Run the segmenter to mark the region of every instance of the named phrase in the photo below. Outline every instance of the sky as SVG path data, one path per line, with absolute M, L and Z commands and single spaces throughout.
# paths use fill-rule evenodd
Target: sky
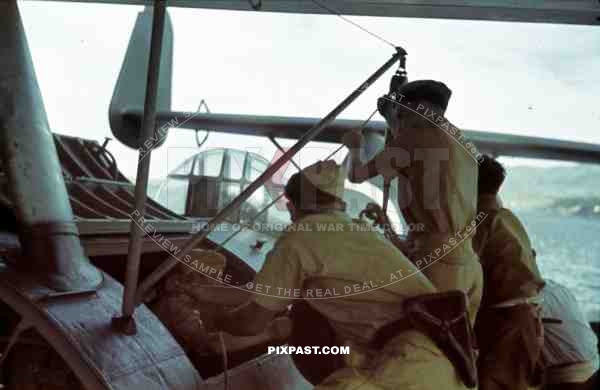
M 409 79 L 436 79 L 444 82 L 454 91 L 446 115 L 456 125 L 465 129 L 538 136 L 600 144 L 600 27 L 473 21 L 362 17 L 351 16 L 352 20 L 408 51 L 407 64 Z M 323 117 L 393 54 L 393 49 L 334 15 L 285 14 L 169 8 L 174 30 L 174 53 L 172 109 L 179 111 L 194 111 L 203 98 L 213 113 Z M 142 8 L 137 6 L 26 1 L 18 1 L 52 131 L 100 141 L 112 136 L 108 121 L 108 106 L 137 14 Z M 152 154 L 150 178 L 163 178 L 184 159 L 198 152 L 192 131 L 176 129 L 171 131 L 165 144 Z M 264 138 L 212 133 L 202 150 L 217 147 L 249 148 L 271 160 L 276 148 Z M 377 97 L 386 92 L 392 69 L 339 117 L 365 120 L 375 108 Z M 129 178 L 135 178 L 138 152 L 112 140 L 108 147 L 118 160 L 119 167 Z M 313 143 L 295 159 L 302 166 L 327 156 L 337 145 Z M 283 146 L 291 146 L 293 142 L 286 139 Z

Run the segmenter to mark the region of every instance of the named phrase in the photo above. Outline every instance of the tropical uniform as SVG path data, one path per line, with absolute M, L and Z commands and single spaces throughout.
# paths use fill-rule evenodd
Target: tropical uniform
M 379 172 L 385 176 L 398 176 L 398 203 L 405 220 L 411 228 L 408 237 L 408 245 L 413 249 L 408 255 L 415 265 L 424 272 L 440 292 L 451 290 L 463 290 L 469 298 L 469 315 L 473 322 L 480 304 L 483 286 L 483 277 L 478 257 L 472 247 L 472 240 L 477 222 L 477 173 L 478 165 L 474 154 L 468 150 L 475 147 L 466 141 L 461 131 L 444 120 L 438 127 L 419 129 L 403 129 L 399 131 L 395 141 L 376 156 L 376 164 Z M 389 166 L 392 160 L 393 171 L 387 174 L 384 169 Z
M 409 297 L 436 292 L 435 287 L 414 265 L 385 238 L 369 229 L 369 225 L 354 221 L 342 211 L 331 211 L 306 216 L 291 224 L 268 255 L 263 267 L 256 277 L 254 287 L 253 301 L 270 310 L 279 311 L 294 303 L 294 298 L 301 298 L 328 320 L 333 329 L 339 346 L 349 346 L 350 354 L 344 356 L 344 367 L 335 371 L 315 389 L 353 389 L 357 390 L 378 389 L 465 389 L 452 364 L 429 337 L 408 327 L 391 338 L 381 350 L 375 350 L 370 344 L 378 329 L 385 324 L 404 318 L 402 303 Z
M 514 390 L 527 389 L 529 385 L 535 384 L 535 375 L 542 344 L 542 330 L 536 298 L 544 284 L 537 267 L 530 240 L 522 224 L 512 212 L 501 207 L 495 195 L 481 195 L 479 201 L 479 211 L 485 213 L 485 218 L 478 228 L 474 245 L 481 259 L 484 276 L 484 289 L 482 303 L 475 327 L 480 354 L 478 364 L 479 388 L 484 390 L 497 389 Z

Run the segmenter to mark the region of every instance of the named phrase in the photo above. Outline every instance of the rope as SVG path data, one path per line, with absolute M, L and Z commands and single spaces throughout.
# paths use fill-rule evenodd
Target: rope
M 406 249 L 400 237 L 396 233 L 393 229 L 391 223 L 387 214 L 378 204 L 374 203 L 369 203 L 359 214 L 359 219 L 366 218 L 373 221 L 373 226 L 378 226 L 382 228 L 384 232 L 384 237 L 387 239 L 399 249 L 406 254 Z
M 370 31 L 364 27 L 353 21 L 344 16 L 338 11 L 323 4 L 319 1 L 315 0 L 310 0 L 316 5 L 332 14 L 337 16 L 346 22 L 358 28 L 363 31 L 395 49 L 396 45 L 393 44 L 379 35 L 374 33 Z

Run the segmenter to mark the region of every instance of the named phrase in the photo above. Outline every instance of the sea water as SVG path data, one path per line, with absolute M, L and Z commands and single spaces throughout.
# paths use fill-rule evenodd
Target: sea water
M 583 311 L 590 321 L 600 321 L 600 218 L 587 216 L 576 216 L 544 215 L 538 212 L 528 211 L 515 211 L 526 227 L 536 251 L 538 266 L 544 278 L 552 279 L 568 287 L 576 297 Z

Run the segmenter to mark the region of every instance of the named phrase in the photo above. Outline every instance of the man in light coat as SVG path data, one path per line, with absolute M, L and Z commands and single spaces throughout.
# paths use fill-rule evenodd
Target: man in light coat
M 385 148 L 370 161 L 362 162 L 360 154 L 362 139 L 360 132 L 352 132 L 343 140 L 350 150 L 350 167 L 349 178 L 352 182 L 359 183 L 379 175 L 389 180 L 398 177 L 398 205 L 408 226 L 419 226 L 418 231 L 409 231 L 408 244 L 412 253 L 407 253 L 413 262 L 433 283 L 439 291 L 463 290 L 469 299 L 471 321 L 474 321 L 481 299 L 483 279 L 480 263 L 471 245 L 476 223 L 477 193 L 477 157 L 476 148 L 461 132 L 444 117 L 451 93 L 444 83 L 430 80 L 420 80 L 407 83 L 400 87 L 395 101 L 387 105 L 392 112 L 382 114 L 386 118 L 391 134 Z
M 350 346 L 350 354 L 343 356 L 343 365 L 317 385 L 317 390 L 334 389 L 375 390 L 394 389 L 451 390 L 466 389 L 452 364 L 431 338 L 410 326 L 403 310 L 403 302 L 408 298 L 436 292 L 436 288 L 396 247 L 376 232 L 366 229 L 347 215 L 343 198 L 345 173 L 334 161 L 325 161 L 308 167 L 291 177 L 285 188 L 289 208 L 293 222 L 278 240 L 253 283 L 253 293 L 249 301 L 236 309 L 225 313 L 216 321 L 216 328 L 235 335 L 249 335 L 258 333 L 268 326 L 275 315 L 301 299 L 326 318 L 332 328 L 338 346 Z M 372 343 L 378 331 L 385 325 L 395 321 L 405 324 L 378 349 Z

